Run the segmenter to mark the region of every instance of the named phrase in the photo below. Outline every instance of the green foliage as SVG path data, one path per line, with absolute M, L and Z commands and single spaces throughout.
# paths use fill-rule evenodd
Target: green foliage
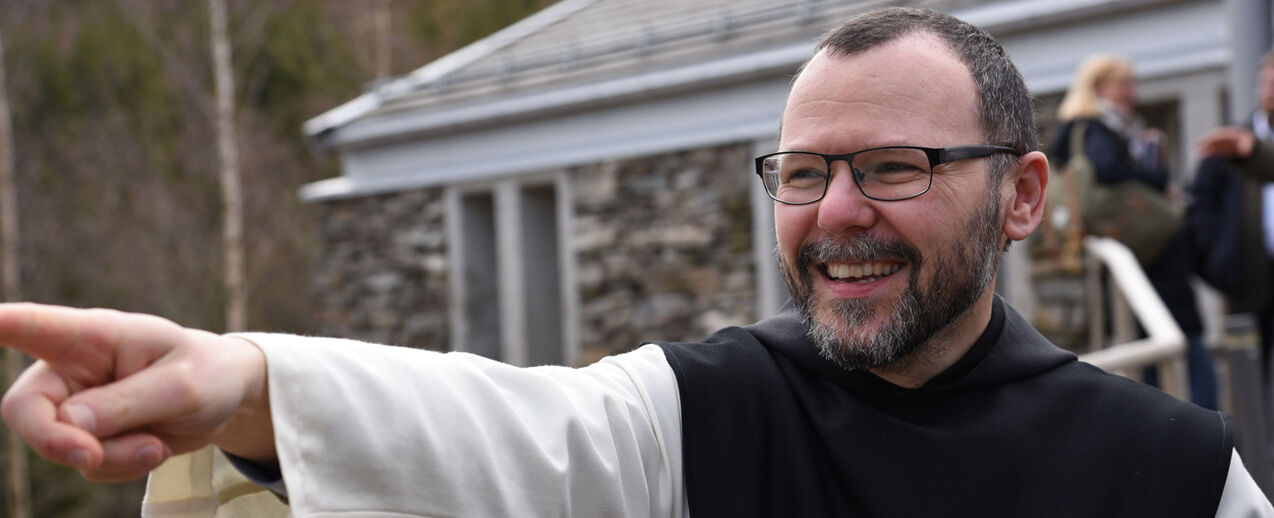
M 68 46 L 59 41 L 63 34 L 30 35 L 20 41 L 32 45 L 36 58 L 29 63 L 42 91 L 29 98 L 26 112 L 34 122 L 46 123 L 95 117 L 111 109 L 124 109 L 155 129 L 153 135 L 169 129 L 176 119 L 176 97 L 166 81 L 161 59 L 120 12 L 109 3 L 90 3 L 84 8 L 91 13 L 83 13 Z M 20 54 L 21 49 L 15 49 L 14 54 Z
M 181 121 L 181 103 L 164 70 L 162 59 L 137 31 L 134 25 L 110 2 L 95 2 L 82 5 L 73 22 L 65 21 L 64 31 L 36 33 L 19 30 L 9 53 L 16 62 L 12 68 L 30 74 L 26 89 L 15 89 L 12 96 L 21 103 L 14 111 L 14 127 L 39 133 L 61 134 L 78 140 L 91 139 L 100 131 L 99 120 L 110 115 L 122 117 L 139 142 L 145 142 L 151 171 L 181 177 L 174 160 L 174 136 Z M 69 9 L 56 9 L 57 16 L 72 16 Z
M 0 30 L 3 34 L 18 170 L 24 294 L 31 301 L 153 312 L 194 328 L 221 329 L 224 291 L 221 285 L 220 203 L 211 115 L 212 88 L 206 2 L 185 0 L 7 0 L 0 3 Z M 306 296 L 306 265 L 314 256 L 316 216 L 295 198 L 298 185 L 337 173 L 334 160 L 306 155 L 300 126 L 305 120 L 352 98 L 370 75 L 365 51 L 370 44 L 362 9 L 349 0 L 231 0 L 231 33 L 239 103 L 237 116 L 247 213 L 251 328 L 307 334 L 314 312 Z M 551 0 L 395 0 L 393 29 L 416 44 L 395 48 L 411 68 L 495 31 L 547 5 Z M 33 459 L 31 473 L 36 517 L 137 516 L 142 485 L 101 485 L 86 483 L 71 470 Z
M 266 23 L 265 40 L 259 52 L 239 58 L 247 61 L 242 74 L 247 91 L 243 95 L 244 108 L 257 110 L 267 115 L 278 129 L 299 144 L 298 134 L 303 121 L 317 114 L 310 102 L 316 98 L 334 102 L 342 102 L 357 94 L 361 80 L 368 75 L 357 63 L 352 52 L 352 42 L 341 37 L 325 19 L 320 4 L 316 2 L 297 2 L 290 10 L 274 12 Z M 330 104 L 319 109 L 331 108 Z

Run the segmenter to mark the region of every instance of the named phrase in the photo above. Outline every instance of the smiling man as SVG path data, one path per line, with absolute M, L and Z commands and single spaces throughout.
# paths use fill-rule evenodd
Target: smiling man
M 977 89 L 963 60 L 937 36 L 921 32 L 882 43 L 870 41 L 871 33 L 854 31 L 830 37 L 796 80 L 784 114 L 780 147 L 786 151 L 759 159 L 768 191 L 777 202 L 775 216 L 781 261 L 789 289 L 823 355 L 849 369 L 870 369 L 900 385 L 917 387 L 958 358 L 985 327 L 990 315 L 991 287 L 1005 239 L 1021 239 L 1029 234 L 1047 176 L 1045 160 L 1038 152 L 1021 157 L 1006 191 L 1000 186 L 1009 161 L 1001 160 L 993 176 L 984 158 L 996 154 L 1019 154 L 1035 147 L 1032 133 L 996 136 L 1018 147 L 984 145 Z M 1015 221 L 1006 221 L 1002 205 L 1018 209 Z
M 1143 385 L 1103 373 L 1050 344 L 993 293 L 1001 253 L 1011 241 L 1026 239 L 1040 221 L 1049 165 L 1037 148 L 1030 94 L 1014 66 L 991 36 L 958 20 L 925 10 L 885 9 L 856 18 L 830 32 L 795 79 L 782 119 L 778 152 L 756 158 L 756 171 L 774 202 L 779 259 L 794 303 L 777 316 L 741 330 L 724 330 L 702 344 L 663 344 L 677 378 L 682 412 L 683 461 L 691 513 L 700 516 L 1160 516 L 1269 515 L 1272 511 L 1233 451 L 1229 422 L 1220 415 L 1173 399 Z
M 41 358 L 4 397 L 3 417 L 41 455 L 76 468 L 95 481 L 137 478 L 171 455 L 214 443 L 254 480 L 289 498 L 295 516 L 1132 516 L 1274 516 L 1274 511 L 1235 453 L 1229 419 L 1124 378 L 1108 375 L 1051 344 L 992 292 L 1002 250 L 1029 235 L 1040 221 L 1049 165 L 1036 148 L 1031 97 L 1016 69 L 993 38 L 969 24 L 932 11 L 891 7 L 853 19 L 829 32 L 793 84 L 782 122 L 779 152 L 756 158 L 756 171 L 774 202 L 779 258 L 794 301 L 776 315 L 746 328 L 725 328 L 699 344 L 655 343 L 582 369 L 551 367 L 520 369 L 465 354 L 442 354 L 316 338 L 255 334 L 227 337 L 186 329 L 152 317 L 27 305 L 0 306 L 0 342 Z M 194 497 L 147 504 L 149 516 L 216 506 Z

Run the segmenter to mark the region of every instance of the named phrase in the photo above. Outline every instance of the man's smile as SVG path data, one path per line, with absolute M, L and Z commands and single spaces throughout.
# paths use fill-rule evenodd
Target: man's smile
M 819 264 L 818 268 L 825 276 L 834 281 L 865 284 L 879 280 L 889 276 L 903 268 L 903 263 L 877 261 L 862 263 L 836 263 L 832 262 Z

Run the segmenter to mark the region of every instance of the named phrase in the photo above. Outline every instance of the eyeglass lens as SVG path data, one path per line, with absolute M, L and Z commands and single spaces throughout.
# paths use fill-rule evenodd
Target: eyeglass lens
M 916 196 L 928 189 L 931 173 L 929 158 L 923 150 L 907 148 L 887 148 L 860 152 L 853 156 L 851 165 L 859 186 L 864 194 L 870 197 L 883 200 L 898 200 Z M 809 203 L 823 196 L 829 182 L 830 174 L 828 161 L 822 155 L 799 152 L 774 154 L 764 159 L 762 165 L 762 176 L 766 188 L 774 198 L 787 203 Z

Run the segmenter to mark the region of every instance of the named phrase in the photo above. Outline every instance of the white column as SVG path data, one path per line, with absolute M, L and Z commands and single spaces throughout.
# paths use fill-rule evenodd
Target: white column
M 1226 0 L 1230 28 L 1231 48 L 1230 72 L 1229 77 L 1230 108 L 1229 118 L 1233 121 L 1241 121 L 1248 117 L 1255 106 L 1255 89 L 1262 55 L 1270 49 L 1271 33 L 1271 10 L 1268 0 Z
M 560 291 L 562 312 L 563 364 L 574 365 L 579 358 L 580 353 L 579 334 L 579 296 L 576 275 L 576 261 L 573 238 L 573 196 L 569 173 L 561 171 L 555 177 L 557 208 L 558 257 L 559 261 L 561 287 Z
M 739 174 L 747 174 L 750 187 L 750 199 L 752 212 L 753 238 L 753 248 L 756 276 L 757 301 L 756 306 L 757 318 L 763 318 L 773 315 L 788 296 L 775 255 L 776 240 L 773 210 L 774 202 L 766 193 L 759 178 L 750 170 Z M 777 138 L 753 142 L 752 151 L 753 156 L 774 152 L 777 148 Z
M 1231 122 L 1223 111 L 1222 94 L 1225 87 L 1224 73 L 1214 70 L 1184 78 L 1180 84 L 1180 150 L 1183 169 L 1181 176 L 1187 186 L 1192 182 L 1199 157 L 1197 156 L 1194 144 L 1200 138 L 1216 128 Z
M 464 276 L 465 255 L 463 251 L 462 213 L 460 201 L 460 194 L 456 188 L 450 187 L 444 191 L 444 221 L 446 240 L 446 249 L 448 264 L 449 303 L 450 351 L 467 351 L 468 329 L 464 310 L 466 298 Z
M 526 366 L 527 358 L 525 308 L 525 286 L 523 282 L 522 253 L 522 237 L 520 227 L 521 200 L 518 190 L 519 185 L 513 181 L 502 181 L 496 185 L 495 198 L 497 273 L 499 281 L 499 308 L 501 319 L 501 345 L 502 361 L 513 365 Z

